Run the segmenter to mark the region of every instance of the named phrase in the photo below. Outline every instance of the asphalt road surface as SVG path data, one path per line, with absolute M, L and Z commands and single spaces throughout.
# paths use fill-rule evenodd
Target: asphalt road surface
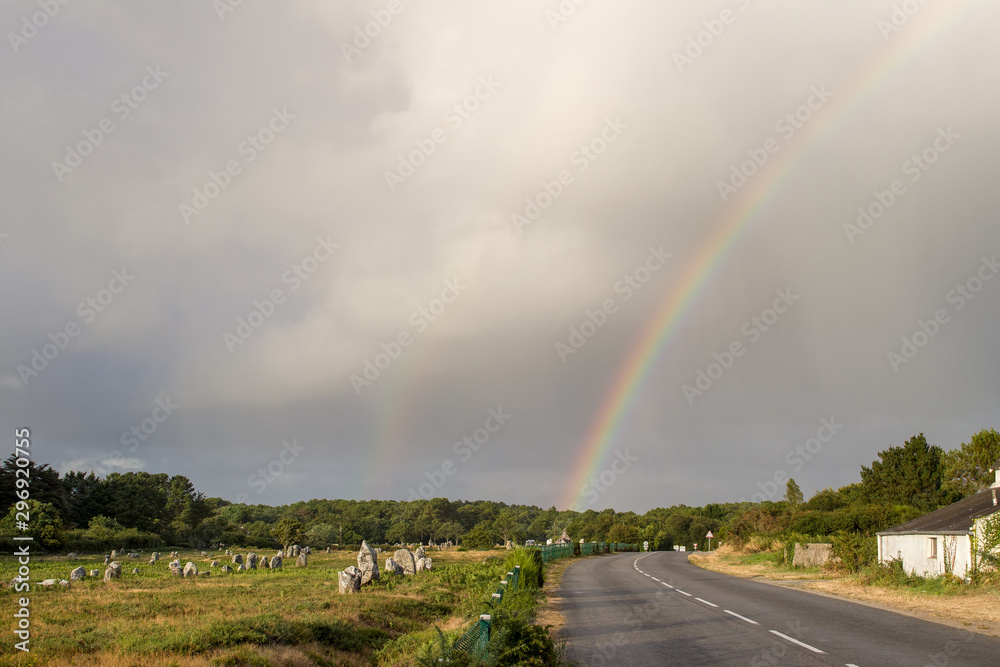
M 577 562 L 566 570 L 561 586 L 566 623 L 562 636 L 567 639 L 567 657 L 582 666 L 699 665 L 713 666 L 826 665 L 867 667 L 899 665 L 910 667 L 1000 666 L 1000 639 L 994 638 L 850 602 L 707 571 L 689 564 L 685 552 L 620 553 Z

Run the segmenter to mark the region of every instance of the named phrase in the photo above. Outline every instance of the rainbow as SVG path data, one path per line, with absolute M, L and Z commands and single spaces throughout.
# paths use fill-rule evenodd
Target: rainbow
M 786 178 L 811 148 L 825 138 L 883 81 L 924 46 L 983 0 L 962 0 L 957 2 L 926 5 L 904 26 L 890 37 L 888 46 L 874 66 L 866 66 L 864 72 L 846 89 L 833 91 L 833 97 L 810 123 L 798 133 L 792 145 L 782 147 L 777 156 L 747 183 L 715 226 L 715 230 L 685 267 L 678 281 L 640 335 L 606 394 L 588 431 L 559 507 L 572 507 L 578 503 L 585 483 L 607 467 L 609 455 L 647 377 L 716 271 L 724 262 L 760 211 L 766 207 L 780 190 Z

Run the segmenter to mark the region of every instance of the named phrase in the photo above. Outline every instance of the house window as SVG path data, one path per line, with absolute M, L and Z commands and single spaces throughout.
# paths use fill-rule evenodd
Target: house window
M 935 537 L 929 537 L 927 543 L 927 558 L 936 558 L 937 556 L 938 539 Z

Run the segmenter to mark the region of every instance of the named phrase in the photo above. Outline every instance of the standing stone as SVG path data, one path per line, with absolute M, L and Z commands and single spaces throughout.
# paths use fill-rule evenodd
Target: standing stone
M 155 565 L 157 561 L 155 559 L 151 558 L 148 564 L 151 566 Z
M 93 569 L 89 573 L 91 577 L 97 577 L 100 575 L 100 571 L 98 569 Z
M 430 557 L 426 557 L 423 559 L 424 565 L 424 570 L 429 572 L 432 568 L 432 560 Z
M 366 585 L 372 581 L 379 581 L 379 572 L 377 564 L 377 553 L 363 540 L 357 559 L 359 568 L 361 572 L 361 585 Z
M 350 566 L 343 571 L 339 572 L 338 577 L 338 590 L 340 594 L 352 594 L 358 592 L 361 587 L 361 574 L 359 570 L 353 566 Z
M 392 572 L 392 573 L 397 575 L 401 575 L 405 574 L 403 567 L 398 564 L 393 558 L 387 558 L 385 564 L 385 569 L 386 573 Z
M 413 554 L 407 548 L 403 548 L 396 551 L 393 556 L 394 561 L 401 566 L 404 571 L 404 573 L 410 575 L 415 573 L 415 562 Z
M 109 565 L 110 561 L 110 557 L 107 555 L 105 555 L 104 559 L 104 563 L 105 565 Z
M 109 581 L 112 579 L 120 578 L 122 566 L 119 562 L 116 561 L 111 563 L 105 571 L 104 577 L 104 581 Z
M 161 556 L 160 552 L 153 552 L 151 555 L 151 561 L 155 562 L 159 560 Z
M 302 551 L 308 555 L 311 555 L 311 548 L 308 546 L 306 546 Z
M 326 553 L 328 554 L 331 553 L 331 548 L 328 546 L 326 549 Z
M 243 558 L 241 554 L 234 554 L 232 557 L 232 563 L 238 565 L 243 563 Z
M 280 555 L 276 555 L 270 559 L 270 569 L 282 569 L 282 558 Z
M 71 571 L 70 580 L 83 580 L 86 575 L 86 569 L 82 566 L 81 566 Z
M 297 558 L 298 556 L 301 552 L 301 547 L 297 545 L 293 545 L 292 550 L 292 552 L 291 556 Z
M 212 568 L 215 568 L 220 566 L 220 562 L 217 560 L 213 560 L 210 564 L 211 569 Z
M 238 572 L 245 572 L 246 568 L 245 564 L 241 563 L 237 567 L 235 571 Z
M 233 570 L 229 565 L 225 565 L 221 568 L 221 572 L 225 573 L 229 573 L 233 572 Z
M 261 558 L 260 559 L 259 564 L 260 568 L 264 569 L 268 569 L 269 567 L 269 561 L 267 557 L 266 556 Z
M 207 557 L 208 555 L 209 554 L 205 551 L 202 551 L 201 554 L 202 557 Z
M 110 553 L 110 557 L 113 558 L 117 557 L 117 553 L 116 550 L 112 550 Z
M 133 568 L 132 573 L 132 574 L 137 575 L 139 574 L 139 572 L 138 568 Z
M 425 557 L 425 551 L 423 546 L 419 546 L 414 553 L 414 561 Z
M 71 552 L 68 554 L 68 558 L 73 559 L 77 558 L 78 556 L 76 552 Z
M 300 552 L 300 553 L 296 561 L 296 567 L 307 567 L 307 556 L 304 552 Z
M 421 558 L 416 559 L 415 564 L 415 572 L 420 572 L 424 571 L 425 567 L 425 559 L 421 557 Z
M 194 577 L 198 575 L 198 569 L 195 563 L 188 561 L 183 569 L 183 575 L 185 578 L 190 577 Z
M 257 553 L 251 552 L 247 554 L 246 561 L 246 570 L 257 570 L 258 558 Z

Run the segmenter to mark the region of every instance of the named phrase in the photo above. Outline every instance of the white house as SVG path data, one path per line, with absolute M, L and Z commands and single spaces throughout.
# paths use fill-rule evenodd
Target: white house
M 1000 460 L 993 467 L 996 481 L 990 488 L 975 494 L 953 504 L 878 533 L 878 559 L 880 563 L 900 557 L 907 573 L 923 576 L 938 576 L 948 573 L 965 578 L 972 569 L 972 534 L 981 534 L 982 522 L 1000 510 Z

